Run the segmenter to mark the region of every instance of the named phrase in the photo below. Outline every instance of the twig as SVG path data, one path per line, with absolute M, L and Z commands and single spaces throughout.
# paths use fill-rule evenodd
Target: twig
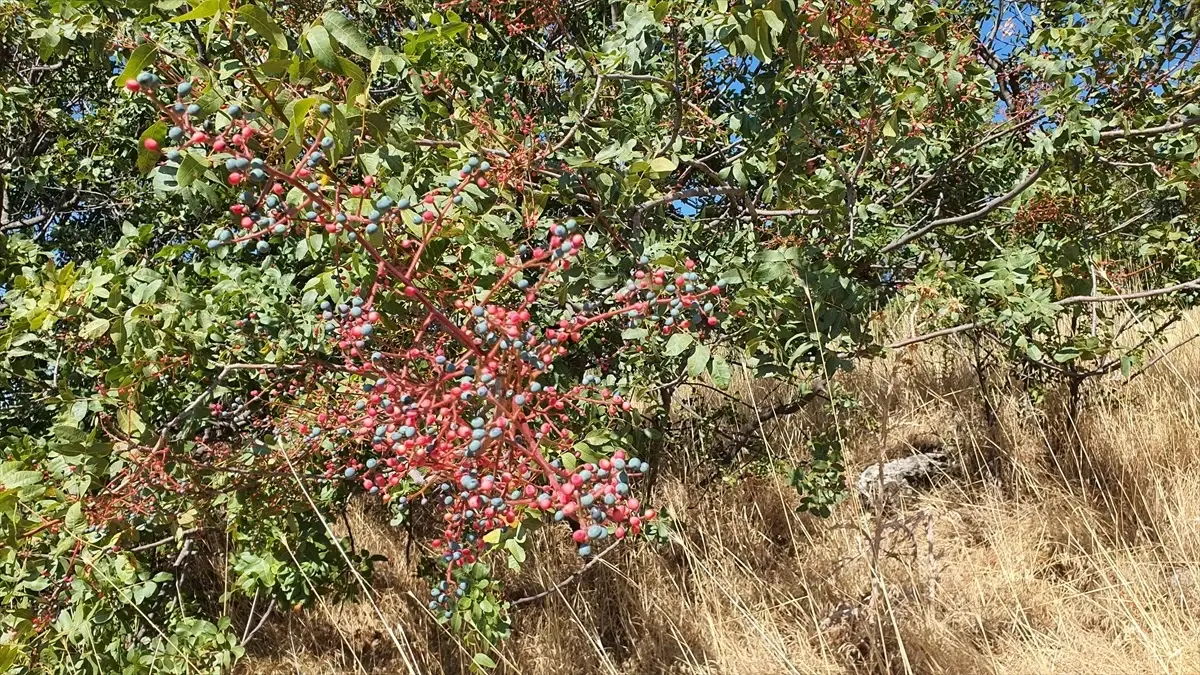
M 578 570 L 556 584 L 536 594 L 520 598 L 511 602 L 510 605 L 514 607 L 539 600 L 579 580 L 583 573 L 598 563 L 602 558 L 605 555 L 616 548 L 621 543 L 618 539 L 596 555 Z
M 1192 342 L 1200 337 L 1200 333 L 1198 333 L 1173 346 L 1169 349 L 1158 355 L 1136 371 L 1130 374 L 1126 381 L 1127 382 L 1131 381 L 1138 376 L 1143 374 L 1152 367 L 1180 348 Z
M 1081 295 L 1068 297 L 1053 303 L 1061 307 L 1079 304 L 1086 304 L 1116 302 L 1145 299 L 1187 290 L 1200 290 L 1200 278 L 1161 288 L 1124 294 L 1106 295 Z M 894 349 L 970 330 L 979 326 L 973 322 L 951 327 L 899 341 L 887 346 Z
M 264 625 L 271 614 L 276 604 L 276 600 L 272 598 L 267 607 L 260 616 L 259 620 L 252 630 L 243 636 L 242 643 L 243 646 L 251 640 Z
M 579 118 L 558 143 L 549 150 L 547 154 L 552 155 L 560 150 L 573 139 L 579 129 L 590 116 L 591 112 L 598 100 L 602 88 L 604 77 L 603 75 L 597 75 L 594 90 L 591 97 L 582 112 Z
M 1125 294 L 1105 295 L 1080 295 L 1067 297 L 1055 303 L 1061 306 L 1067 306 L 1077 304 L 1100 303 L 1144 299 L 1181 291 L 1200 289 L 1200 278 L 1170 286 Z
M 1041 114 L 1015 125 L 990 134 L 971 146 L 967 148 L 941 166 L 932 174 L 891 208 L 899 208 L 920 194 L 949 168 L 953 166 L 983 146 L 1001 137 L 1020 130 L 1035 123 L 1044 118 Z
M 1018 196 L 1035 183 L 1038 179 L 1048 168 L 1050 164 L 1043 164 L 1033 171 L 1013 189 L 989 202 L 976 211 L 951 217 L 934 220 L 921 228 L 898 238 L 881 249 L 880 255 L 886 254 L 904 246 L 937 228 L 946 225 L 960 224 L 976 220 L 990 213 Z
M 129 552 L 137 552 L 154 548 L 175 541 L 175 534 L 156 541 L 136 546 L 126 550 Z M 201 528 L 191 528 L 183 531 L 179 536 L 184 537 L 196 532 Z
M 1155 127 L 1126 130 L 1112 130 L 1100 132 L 1099 137 L 1101 141 L 1124 138 L 1134 138 L 1158 135 L 1180 130 L 1200 124 L 1200 117 L 1190 117 L 1180 121 Z
M 65 202 L 52 210 L 46 211 L 36 216 L 32 216 L 28 218 L 16 220 L 7 220 L 0 222 L 0 232 L 20 229 L 51 220 L 61 213 L 67 211 L 79 201 L 79 195 L 74 195 Z
M 811 384 L 811 391 L 789 402 L 776 405 L 761 415 L 756 415 L 755 420 L 743 426 L 733 438 L 731 444 L 735 449 L 746 444 L 765 423 L 775 419 L 793 414 L 803 409 L 806 405 L 819 396 L 824 396 L 827 384 L 825 380 L 819 379 Z
M 977 323 L 969 323 L 935 331 L 898 341 L 888 345 L 888 349 L 896 349 L 946 336 L 968 331 L 977 327 Z

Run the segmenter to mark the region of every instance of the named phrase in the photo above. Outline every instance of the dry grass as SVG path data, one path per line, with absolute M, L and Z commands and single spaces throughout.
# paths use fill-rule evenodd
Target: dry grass
M 776 421 L 766 429 L 768 455 L 783 461 L 802 460 L 806 439 L 815 429 L 836 427 L 845 439 L 849 476 L 880 457 L 910 453 L 906 440 L 936 434 L 958 466 L 953 475 L 883 511 L 849 498 L 825 521 L 796 513 L 797 495 L 783 476 L 767 473 L 703 487 L 702 449 L 679 450 L 655 488 L 653 500 L 673 517 L 677 531 L 667 546 L 625 546 L 574 584 L 516 613 L 514 637 L 503 646 L 501 671 L 517 673 L 983 673 L 1200 673 L 1200 343 L 1193 342 L 1125 386 L 1107 385 L 1089 397 L 1075 424 L 997 386 L 990 397 L 997 421 L 988 425 L 977 380 L 961 349 L 936 344 L 876 362 L 840 381 L 865 404 L 841 419 L 809 416 Z M 279 619 L 255 639 L 243 673 L 409 673 L 370 604 L 357 603 Z M 410 644 L 417 673 L 462 673 L 469 658 L 419 607 L 425 587 L 405 561 L 403 537 L 369 514 L 357 513 L 353 524 L 359 543 L 390 556 L 377 583 L 379 609 Z M 532 564 L 508 583 L 512 595 L 536 591 L 568 576 L 579 564 L 561 531 L 538 538 Z M 1179 330 L 1184 338 L 1200 328 L 1195 321 Z M 759 405 L 770 395 L 755 387 Z

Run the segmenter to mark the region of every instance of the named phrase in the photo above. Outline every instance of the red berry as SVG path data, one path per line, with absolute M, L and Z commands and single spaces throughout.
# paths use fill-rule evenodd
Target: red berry
M 242 173 L 236 172 L 231 172 L 228 177 L 228 182 L 232 185 L 237 185 L 242 181 L 243 177 Z
M 124 85 L 126 89 L 132 92 L 136 92 L 140 90 L 140 85 L 136 79 L 131 78 L 125 81 Z
M 153 138 L 147 138 L 142 142 L 145 149 L 151 152 L 157 152 L 159 149 L 159 145 L 158 141 Z

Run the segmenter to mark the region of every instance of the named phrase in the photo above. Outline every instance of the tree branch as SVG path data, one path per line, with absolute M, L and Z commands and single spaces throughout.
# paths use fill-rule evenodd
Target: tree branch
M 558 143 L 549 150 L 547 154 L 552 155 L 560 150 L 573 139 L 579 129 L 584 123 L 590 115 L 592 110 L 597 102 L 601 91 L 604 79 L 604 75 L 597 75 L 594 90 L 591 97 L 587 103 L 579 118 Z
M 0 221 L 0 232 L 6 232 L 12 230 L 18 230 L 48 221 L 74 206 L 79 200 L 79 195 L 74 195 L 65 202 L 53 210 L 46 211 L 36 216 L 18 220 L 10 220 Z
M 1060 307 L 1064 307 L 1078 304 L 1092 304 L 1099 303 L 1120 302 L 1145 299 L 1188 290 L 1200 290 L 1200 278 L 1166 287 L 1124 294 L 1106 295 L 1084 295 L 1070 296 L 1054 303 Z M 888 345 L 891 350 L 934 339 L 967 331 L 980 326 L 973 322 L 935 331 L 896 342 Z
M 968 331 L 977 327 L 977 323 L 969 323 L 943 329 L 901 340 L 888 345 L 888 349 L 898 349 L 915 344 L 942 337 Z
M 746 445 L 759 429 L 767 422 L 799 412 L 809 403 L 816 398 L 825 395 L 827 381 L 822 378 L 812 383 L 810 391 L 789 402 L 778 404 L 742 427 L 733 438 L 731 445 L 735 448 Z
M 923 227 L 902 236 L 893 241 L 881 249 L 879 253 L 883 255 L 902 247 L 941 226 L 966 223 L 983 217 L 1017 197 L 1036 182 L 1041 175 L 1047 170 L 1049 164 L 1042 164 L 1009 192 L 1002 195 L 989 202 L 976 211 L 951 217 L 934 220 Z
M 580 579 L 583 573 L 601 561 L 602 557 L 616 548 L 619 544 L 621 540 L 617 540 L 598 553 L 581 568 L 556 584 L 536 594 L 520 598 L 511 602 L 510 605 L 514 607 L 539 600 L 555 592 Z
M 1145 299 L 1187 290 L 1200 290 L 1200 278 L 1166 287 L 1124 294 L 1106 295 L 1084 295 L 1070 296 L 1054 303 L 1061 306 L 1067 306 L 1077 304 L 1116 302 Z
M 673 145 L 681 124 L 682 112 L 683 105 L 681 92 L 676 84 L 665 79 L 650 75 L 640 75 L 620 73 L 603 75 L 604 79 L 621 79 L 652 82 L 667 88 L 671 91 L 675 105 L 675 110 L 672 122 L 672 132 L 664 146 L 656 151 L 656 155 L 660 155 Z
M 1200 124 L 1200 117 L 1191 117 L 1177 122 L 1154 127 L 1126 130 L 1112 130 L 1100 132 L 1099 136 L 1101 141 L 1125 138 L 1134 138 L 1159 135 L 1188 128 Z

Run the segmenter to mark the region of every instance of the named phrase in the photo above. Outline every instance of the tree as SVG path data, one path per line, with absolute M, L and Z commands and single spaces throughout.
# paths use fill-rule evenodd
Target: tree
M 1130 369 L 1200 285 L 1192 201 L 1196 154 L 1196 27 L 1189 4 L 832 2 L 476 2 L 358 4 L 331 8 L 221 0 L 94 3 L 7 0 L 3 14 L 8 43 L 0 112 L 16 145 L 6 150 L 0 228 L 6 291 L 0 336 L 6 456 L 0 467 L 7 635 L 0 663 L 34 671 L 225 669 L 248 639 L 191 581 L 204 575 L 187 552 L 211 546 L 210 532 L 229 533 L 235 597 L 300 607 L 317 593 L 351 594 L 365 586 L 373 558 L 335 536 L 329 525 L 353 495 L 374 495 L 423 538 L 434 582 L 430 611 L 486 648 L 506 632 L 504 595 L 489 573 L 488 557 L 523 559 L 522 529 L 555 521 L 586 558 L 600 545 L 658 527 L 637 480 L 669 450 L 670 391 L 700 378 L 727 388 L 734 368 L 792 383 L 797 397 L 773 412 L 786 415 L 821 397 L 835 373 L 886 348 L 870 323 L 884 308 L 901 307 L 929 331 L 891 347 L 972 330 L 1032 367 L 1077 383 L 1094 374 Z

